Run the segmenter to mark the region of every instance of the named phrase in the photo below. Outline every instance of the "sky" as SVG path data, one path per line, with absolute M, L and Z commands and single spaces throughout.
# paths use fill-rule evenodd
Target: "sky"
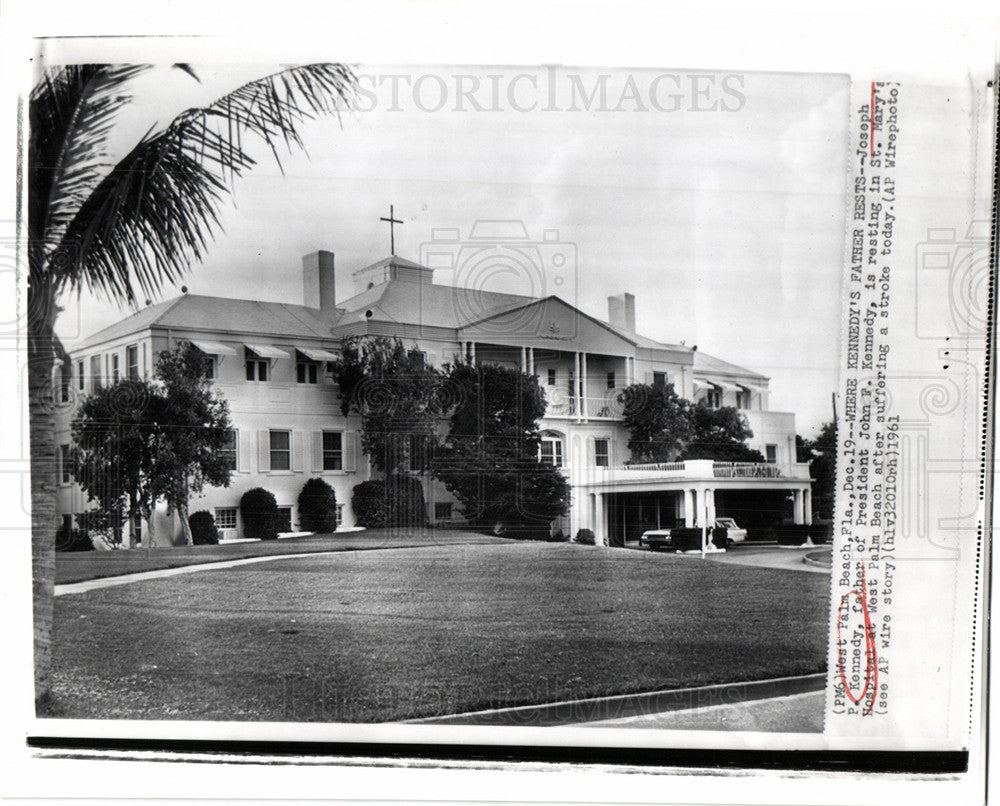
M 629 291 L 636 295 L 637 331 L 651 338 L 690 346 L 772 377 L 771 409 L 796 412 L 798 432 L 810 437 L 831 415 L 831 395 L 836 388 L 847 189 L 848 80 L 846 76 L 680 70 L 579 69 L 570 67 L 390 67 L 361 65 L 358 108 L 302 126 L 307 152 L 281 155 L 283 174 L 267 151 L 260 150 L 258 166 L 234 184 L 233 200 L 222 209 L 222 228 L 205 259 L 184 281 L 191 293 L 302 303 L 301 256 L 322 248 L 336 253 L 338 300 L 353 295 L 351 272 L 390 254 L 388 226 L 379 220 L 395 205 L 397 255 L 424 260 L 446 229 L 466 240 L 478 222 L 519 222 L 529 244 L 538 244 L 538 264 L 520 276 L 465 273 L 460 259 L 453 273 L 437 272 L 436 282 L 467 284 L 498 291 L 555 293 L 594 316 L 607 318 L 607 296 Z M 111 157 L 155 123 L 162 125 L 185 108 L 209 101 L 249 78 L 275 70 L 269 66 L 197 67 L 200 85 L 179 71 L 160 67 L 136 82 L 133 105 L 116 130 Z M 67 346 L 122 317 L 123 311 L 86 293 L 67 299 L 57 327 Z M 550 265 L 555 252 L 570 256 L 564 267 Z M 179 293 L 171 286 L 158 299 Z

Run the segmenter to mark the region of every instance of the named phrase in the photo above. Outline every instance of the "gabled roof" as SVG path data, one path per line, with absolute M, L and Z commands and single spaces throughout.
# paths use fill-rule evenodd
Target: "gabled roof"
M 737 376 L 743 378 L 751 378 L 765 382 L 769 381 L 769 377 L 715 357 L 698 350 L 694 352 L 694 362 L 692 370 L 695 374 Z
M 73 352 L 152 328 L 170 328 L 195 330 L 294 336 L 331 339 L 331 322 L 321 318 L 319 311 L 299 305 L 187 294 L 144 309 L 95 333 L 73 348 Z
M 352 272 L 352 276 L 376 268 L 384 268 L 390 265 L 394 265 L 403 268 L 419 269 L 427 271 L 431 271 L 431 269 L 413 261 L 394 255 L 393 255 L 356 270 Z
M 343 302 L 343 314 L 337 321 L 338 326 L 366 320 L 366 311 L 372 311 L 371 320 L 378 321 L 457 329 L 488 316 L 537 301 L 535 298 L 518 295 L 399 280 L 392 280 L 371 288 Z

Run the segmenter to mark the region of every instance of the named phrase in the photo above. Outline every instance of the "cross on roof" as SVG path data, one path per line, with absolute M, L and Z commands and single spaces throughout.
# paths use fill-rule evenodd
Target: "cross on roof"
M 384 217 L 380 217 L 380 221 L 386 222 L 390 224 L 390 233 L 391 255 L 395 257 L 394 228 L 394 224 L 402 224 L 405 222 L 394 218 L 394 206 L 390 204 L 390 215 L 388 218 Z

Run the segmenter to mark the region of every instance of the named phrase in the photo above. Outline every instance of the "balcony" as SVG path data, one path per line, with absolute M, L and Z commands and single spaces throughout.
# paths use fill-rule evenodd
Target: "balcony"
M 796 463 L 787 472 L 777 465 L 768 463 L 722 462 L 707 460 L 689 460 L 674 462 L 620 465 L 608 467 L 587 466 L 573 469 L 570 475 L 573 482 L 579 484 L 618 484 L 625 485 L 644 482 L 664 482 L 732 480 L 745 480 L 752 483 L 772 481 L 789 482 L 802 482 L 810 480 L 808 464 Z
M 622 416 L 622 403 L 616 399 L 621 390 L 608 390 L 607 395 L 599 397 L 575 397 L 566 392 L 559 391 L 552 387 L 544 387 L 550 390 L 546 393 L 547 407 L 544 417 L 558 419 L 620 420 Z

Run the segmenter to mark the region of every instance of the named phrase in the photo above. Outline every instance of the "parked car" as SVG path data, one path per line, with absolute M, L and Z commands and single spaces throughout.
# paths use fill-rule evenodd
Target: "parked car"
M 654 551 L 660 549 L 672 547 L 671 529 L 667 528 L 646 530 L 639 538 L 639 545 Z M 726 529 L 726 546 L 719 548 L 724 548 L 735 543 L 745 542 L 747 534 L 746 529 L 740 528 L 732 517 L 720 517 L 715 519 L 715 529 Z
M 746 541 L 747 533 L 746 529 L 739 527 L 733 518 L 727 517 L 721 517 L 715 519 L 715 527 L 718 529 L 726 528 L 727 545 Z

